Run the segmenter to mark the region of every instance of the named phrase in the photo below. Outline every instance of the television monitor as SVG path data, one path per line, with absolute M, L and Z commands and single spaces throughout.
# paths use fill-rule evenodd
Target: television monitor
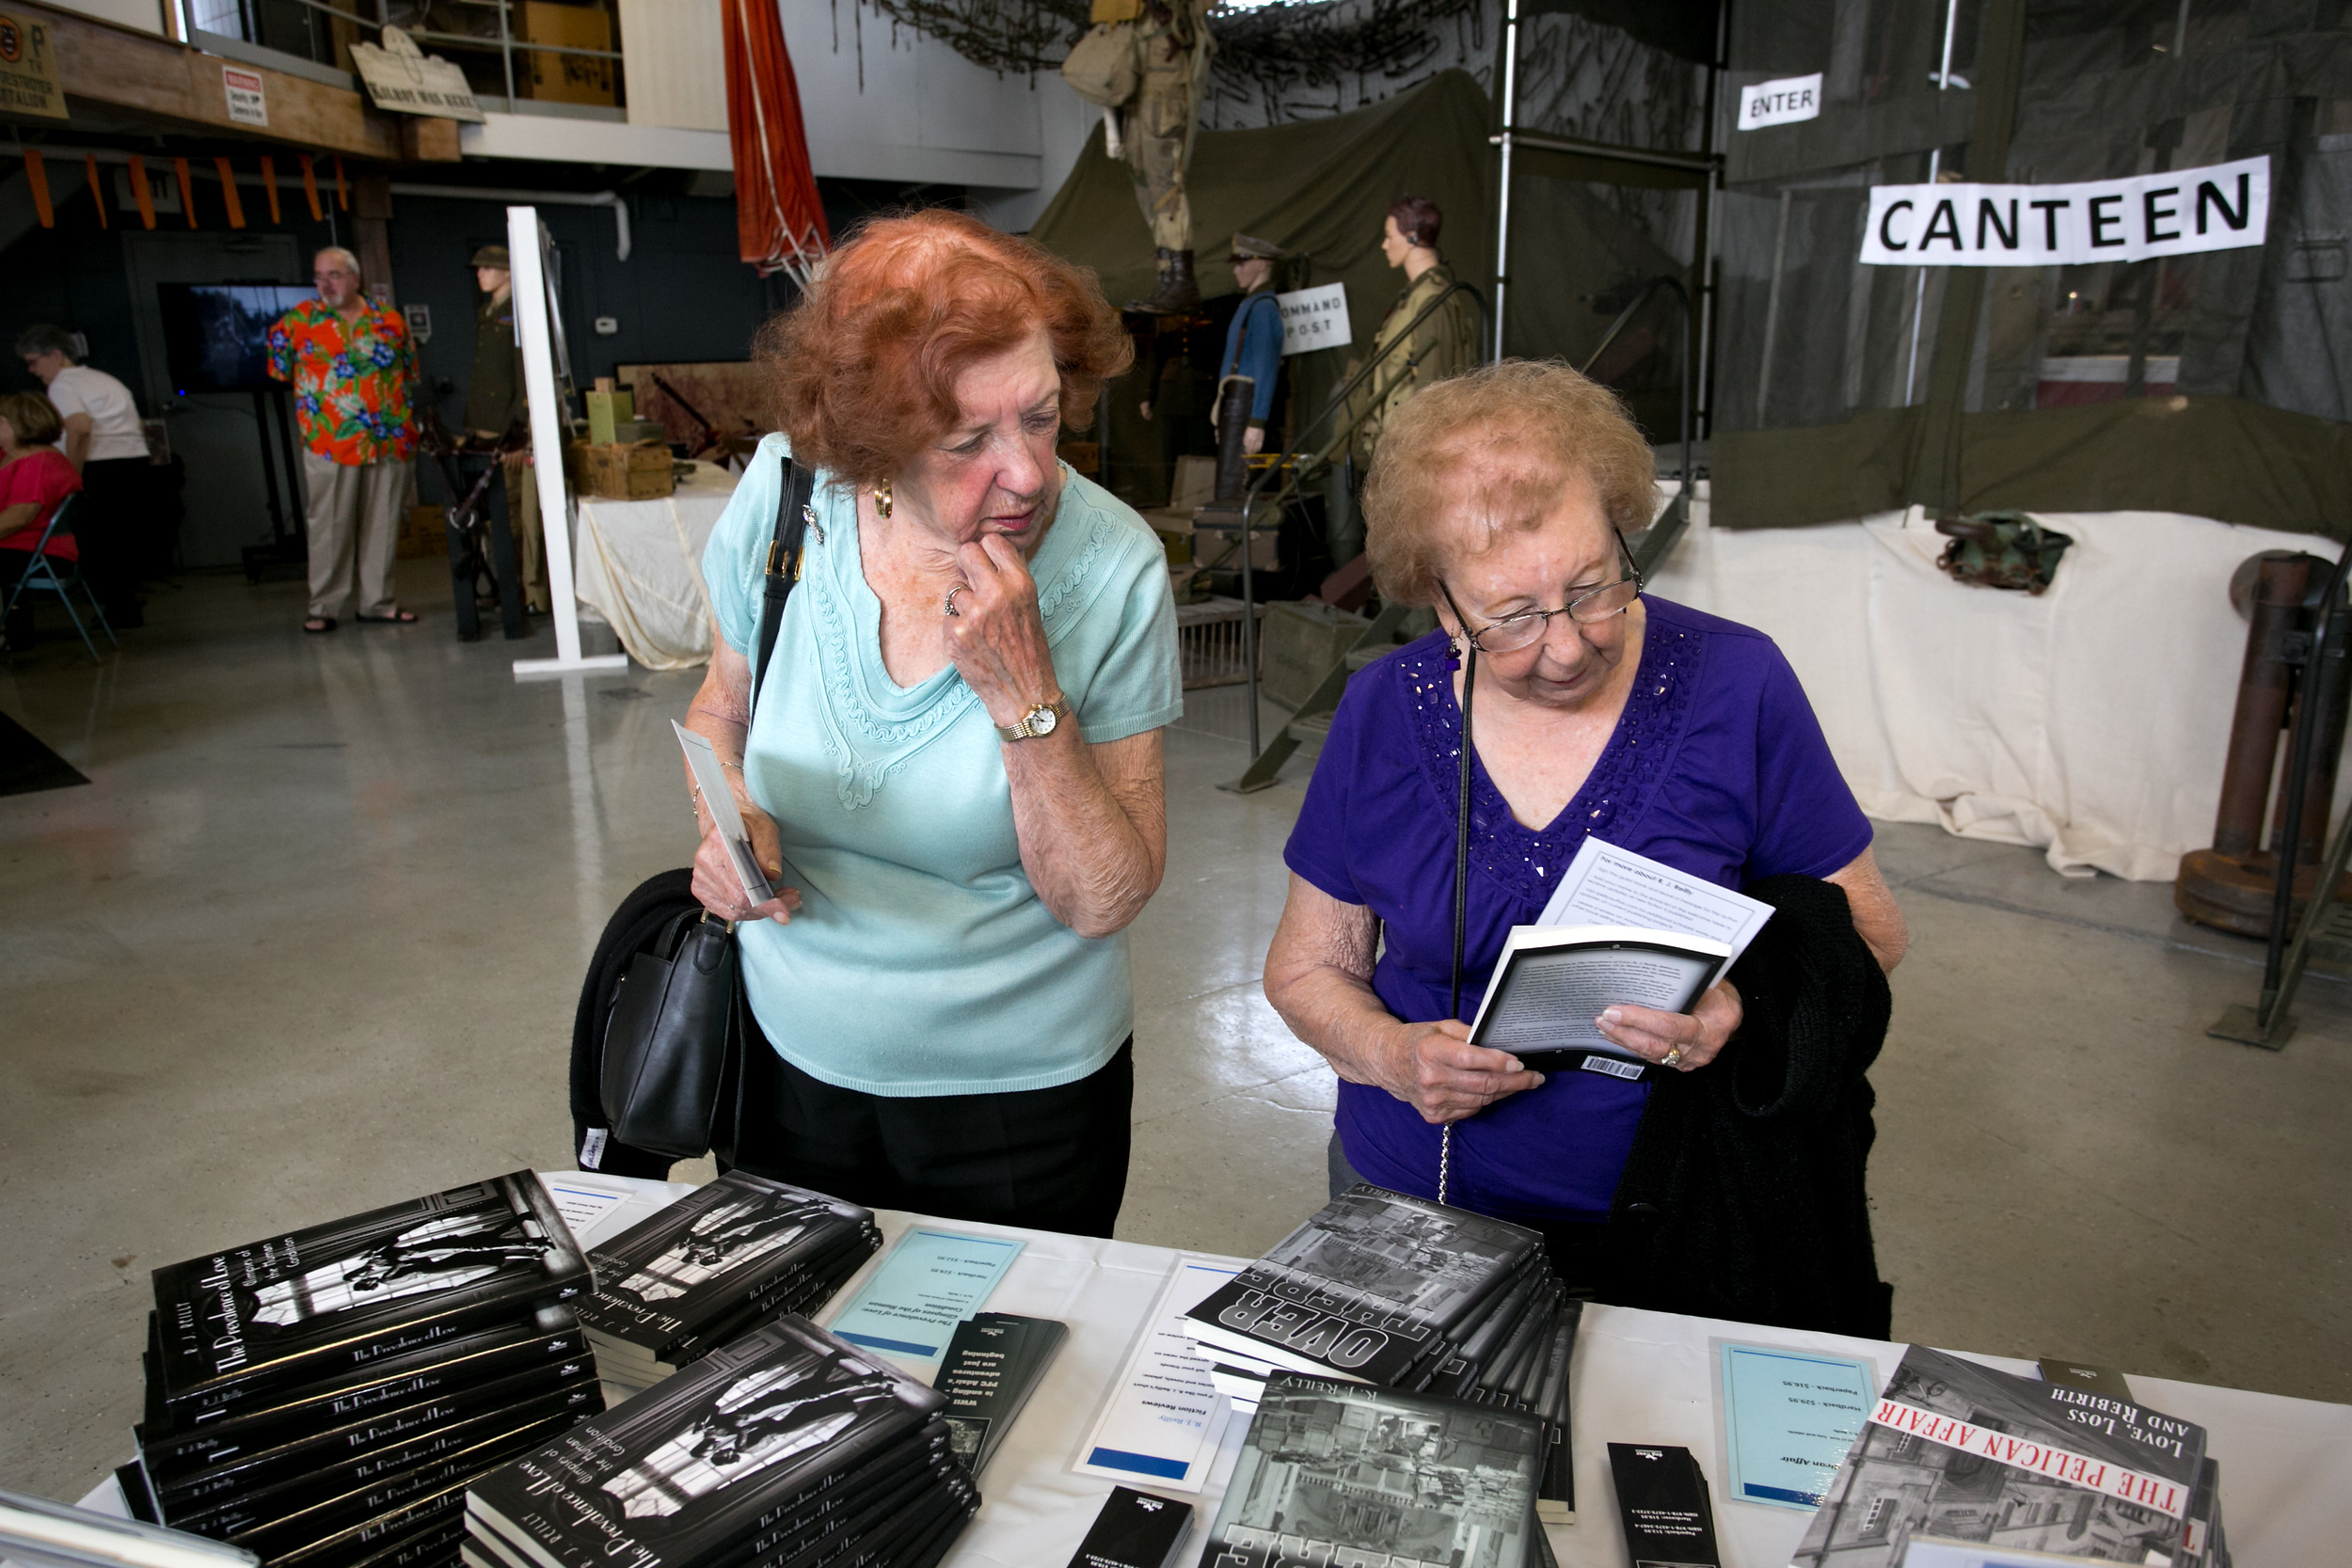
M 267 374 L 269 330 L 286 312 L 316 295 L 310 286 L 268 283 L 161 283 L 158 287 L 167 364 L 174 388 L 183 393 L 263 391 L 276 385 Z

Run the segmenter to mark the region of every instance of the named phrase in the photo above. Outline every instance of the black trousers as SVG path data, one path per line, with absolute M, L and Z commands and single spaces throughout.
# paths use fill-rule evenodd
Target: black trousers
M 1545 1239 L 1547 1259 L 1552 1273 L 1573 1297 L 1593 1300 L 1600 1275 L 1599 1260 L 1604 1225 L 1566 1220 L 1541 1222 L 1515 1218 L 1510 1221 L 1538 1231 Z M 1335 1130 L 1327 1148 L 1327 1164 L 1330 1196 L 1335 1198 L 1364 1179 L 1347 1162 L 1341 1138 Z
M 147 554 L 147 531 L 151 524 L 151 464 L 141 457 L 87 461 L 82 471 L 84 499 L 76 506 L 73 525 L 82 571 L 110 624 L 119 629 L 139 626 L 142 618 L 135 592 L 140 563 Z
M 1132 1036 L 1103 1069 L 1071 1085 L 1021 1092 L 902 1098 L 879 1096 L 832 1085 L 803 1072 L 757 1040 L 753 1041 L 734 1166 L 870 1207 L 908 1210 L 937 1216 L 1109 1238 L 1122 1202 L 1130 1157 L 1133 1080 Z

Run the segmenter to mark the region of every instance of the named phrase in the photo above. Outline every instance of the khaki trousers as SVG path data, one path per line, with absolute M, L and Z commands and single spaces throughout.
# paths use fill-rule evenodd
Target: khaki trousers
M 1178 251 L 1193 249 L 1192 221 L 1185 181 L 1184 119 L 1190 111 L 1189 88 L 1172 105 L 1149 100 L 1139 104 L 1140 112 L 1128 116 L 1128 153 L 1138 205 L 1152 231 L 1154 247 Z M 1175 121 L 1172 134 L 1152 134 L 1151 125 Z
M 547 613 L 551 606 L 544 574 L 542 519 L 534 469 L 526 466 L 503 469 L 503 483 L 510 531 L 516 548 L 518 573 L 526 603 L 532 612 Z
M 393 576 L 400 526 L 400 506 L 407 492 L 410 464 L 391 461 L 345 466 L 308 449 L 303 457 L 311 617 L 341 617 L 357 586 L 356 614 L 382 616 L 395 609 Z

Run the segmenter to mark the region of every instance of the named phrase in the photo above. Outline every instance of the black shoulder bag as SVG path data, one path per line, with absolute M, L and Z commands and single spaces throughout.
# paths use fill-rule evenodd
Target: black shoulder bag
M 733 1156 L 734 1125 L 717 1128 L 719 1106 L 739 1094 L 746 1036 L 754 1029 L 743 990 L 733 927 L 689 907 L 667 921 L 645 948 L 635 954 L 614 994 L 604 1035 L 600 1079 L 601 1101 L 615 1142 L 674 1159 L 697 1158 L 715 1148 L 724 1159 Z M 755 706 L 778 635 L 784 609 L 802 570 L 815 478 L 809 468 L 785 458 L 779 509 L 765 567 L 761 619 L 754 657 L 750 703 Z

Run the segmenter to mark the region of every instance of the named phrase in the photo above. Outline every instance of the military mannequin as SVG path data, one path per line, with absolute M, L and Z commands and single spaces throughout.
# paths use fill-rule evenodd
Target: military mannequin
M 1193 132 L 1213 43 L 1207 25 L 1208 0 L 1133 0 L 1141 55 L 1140 84 L 1134 99 L 1120 110 L 1120 136 L 1142 211 L 1155 245 L 1156 288 L 1137 308 L 1162 314 L 1199 308 L 1201 299 L 1194 272 L 1192 220 L 1185 182 Z
M 475 353 L 463 420 L 469 433 L 485 446 L 501 439 L 527 406 L 520 346 L 516 339 L 509 252 L 503 245 L 484 245 L 470 259 L 479 290 L 485 297 L 477 311 Z M 527 470 L 532 458 L 528 448 L 501 453 L 507 515 L 516 544 L 526 602 L 532 612 L 547 613 L 550 605 L 542 565 L 542 527 L 536 486 Z
M 1250 378 L 1254 385 L 1248 427 L 1244 435 L 1244 451 L 1255 455 L 1263 450 L 1268 421 L 1274 412 L 1284 341 L 1284 325 L 1275 294 L 1277 269 L 1288 254 L 1272 243 L 1236 232 L 1228 257 L 1244 297 L 1231 321 L 1219 369 L 1220 382 L 1237 375 Z

